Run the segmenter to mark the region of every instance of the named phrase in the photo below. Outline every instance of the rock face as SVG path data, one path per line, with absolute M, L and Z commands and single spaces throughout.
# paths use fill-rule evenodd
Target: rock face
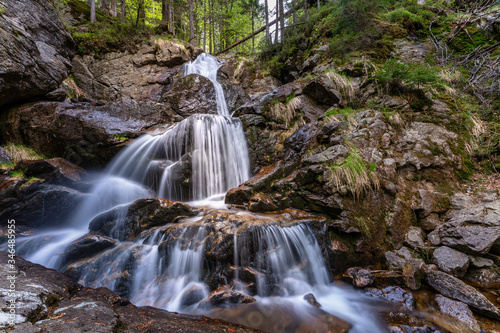
M 63 26 L 50 2 L 42 0 L 10 1 L 1 0 L 2 13 L 0 17 L 0 105 L 9 104 L 42 96 L 56 89 L 68 75 L 71 68 L 71 62 L 74 52 L 74 42 Z
M 436 271 L 437 272 L 432 272 L 427 275 L 427 280 L 430 285 L 444 296 L 460 301 L 470 306 L 472 310 L 497 320 L 500 320 L 500 310 L 491 303 L 487 298 L 474 288 L 466 284 L 460 280 L 452 276 L 445 273 Z
M 433 252 L 432 259 L 432 263 L 436 264 L 440 270 L 459 278 L 464 276 L 469 266 L 469 257 L 465 254 L 445 246 L 440 247 Z
M 209 79 L 203 76 L 195 74 L 191 74 L 184 77 L 177 79 L 170 90 L 161 96 L 161 101 L 166 103 L 177 113 L 184 117 L 200 113 L 213 114 L 217 114 L 217 107 L 214 84 Z
M 27 332 L 94 332 L 98 333 L 117 332 L 143 332 L 146 327 L 148 332 L 225 332 L 254 332 L 254 330 L 219 320 L 215 320 L 201 316 L 187 315 L 182 315 L 150 307 L 136 307 L 126 300 L 121 298 L 107 288 L 92 289 L 81 286 L 62 274 L 16 257 L 16 269 L 14 274 L 16 283 L 16 314 L 14 318 L 14 331 Z M 9 280 L 3 278 L 0 282 L 0 304 L 2 320 L 0 324 L 1 328 L 8 329 L 9 321 L 8 313 L 11 299 L 7 294 L 9 287 Z M 5 277 L 12 274 L 7 264 L 9 258 L 7 253 L 0 251 L 0 274 Z
M 176 120 L 182 119 L 166 106 L 150 102 L 138 102 L 129 100 L 102 106 L 97 106 L 87 103 L 44 102 L 32 103 L 12 108 L 8 111 L 7 120 L 1 126 L 1 135 L 4 141 L 22 143 L 31 147 L 41 153 L 54 156 L 61 156 L 76 164 L 85 165 L 103 166 L 121 149 L 124 141 L 138 136 L 154 125 L 167 124 Z
M 476 202 L 464 195 L 455 195 L 452 200 L 453 210 L 448 214 L 446 223 L 440 226 L 433 232 L 438 238 L 439 243 L 466 252 L 474 254 L 483 254 L 488 253 L 493 246 L 500 240 L 500 200 L 489 202 Z
M 106 54 L 102 59 L 97 59 L 92 56 L 74 56 L 72 73 L 78 86 L 84 91 L 88 98 L 106 103 L 123 100 L 132 99 L 140 101 L 151 101 L 158 102 L 164 88 L 172 83 L 172 79 L 182 71 L 180 65 L 195 58 L 203 51 L 180 42 L 152 38 L 149 43 L 141 45 L 136 53 L 124 52 L 114 52 Z

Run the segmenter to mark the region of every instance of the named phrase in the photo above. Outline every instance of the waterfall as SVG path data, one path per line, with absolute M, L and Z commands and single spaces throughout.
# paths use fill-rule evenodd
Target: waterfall
M 187 63 L 184 70 L 185 71 L 185 75 L 196 74 L 204 76 L 208 78 L 214 85 L 215 91 L 216 93 L 217 111 L 218 114 L 224 116 L 229 116 L 229 112 L 225 100 L 224 93 L 223 89 L 221 85 L 217 80 L 217 73 L 220 66 L 218 59 L 210 55 L 203 53 L 197 57 L 195 61 Z
M 222 87 L 217 81 L 218 59 L 203 53 L 194 61 L 185 65 L 185 75 L 198 74 L 208 77 L 215 86 L 218 115 L 196 114 L 170 127 L 161 135 L 145 135 L 137 139 L 114 158 L 85 200 L 77 209 L 73 218 L 57 230 L 50 230 L 43 233 L 18 239 L 18 252 L 29 260 L 57 269 L 64 268 L 83 285 L 95 288 L 104 286 L 132 300 L 133 304 L 154 306 L 172 311 L 197 312 L 197 304 L 208 296 L 210 289 L 204 282 L 204 254 L 209 227 L 200 223 L 202 216 L 182 220 L 180 225 L 174 226 L 168 221 L 162 226 L 145 231 L 132 241 L 120 241 L 128 226 L 116 224 L 108 234 L 116 240 L 117 245 L 90 258 L 71 263 L 69 267 L 62 267 L 62 253 L 76 240 L 88 232 L 89 223 L 97 216 L 120 207 L 118 213 L 127 214 L 126 207 L 137 199 L 155 197 L 188 202 L 195 206 L 205 199 L 217 208 L 227 191 L 241 184 L 251 177 L 248 149 L 240 119 L 230 117 Z M 259 219 L 272 221 L 254 227 L 238 235 L 238 222 L 232 225 L 233 254 L 235 270 L 235 281 L 244 276 L 238 276 L 238 267 L 249 267 L 257 271 L 256 291 L 252 293 L 265 308 L 265 312 L 273 313 L 266 304 L 293 304 L 290 311 L 295 316 L 313 311 L 311 306 L 301 298 L 305 293 L 314 292 L 324 310 L 354 323 L 354 332 L 379 331 L 374 319 L 365 313 L 364 298 L 350 291 L 344 291 L 332 285 L 319 245 L 310 228 L 306 224 L 283 225 L 269 217 L 254 215 Z M 235 321 L 239 318 L 226 318 Z

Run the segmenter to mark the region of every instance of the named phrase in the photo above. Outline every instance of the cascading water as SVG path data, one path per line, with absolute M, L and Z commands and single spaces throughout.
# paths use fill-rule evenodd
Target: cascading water
M 250 165 L 245 137 L 240 120 L 230 117 L 221 85 L 217 81 L 218 59 L 202 53 L 195 61 L 185 65 L 185 74 L 198 74 L 208 77 L 215 86 L 218 115 L 194 115 L 169 128 L 165 133 L 156 136 L 144 135 L 126 148 L 113 160 L 100 180 L 65 229 L 20 239 L 18 244 L 21 254 L 29 260 L 54 268 L 64 269 L 63 253 L 70 243 L 87 233 L 89 224 L 96 216 L 128 205 L 139 198 L 156 197 L 184 201 L 220 200 L 228 190 L 250 178 Z M 209 294 L 209 287 L 202 281 L 207 228 L 195 224 L 203 217 L 183 219 L 181 233 L 168 244 L 166 237 L 171 221 L 165 221 L 165 225 L 145 231 L 132 241 L 126 239 L 121 225 L 116 224 L 109 234 L 122 242 L 88 260 L 79 261 L 71 265 L 70 271 L 82 284 L 92 287 L 105 286 L 129 298 L 137 305 L 150 305 L 174 311 L 186 311 L 197 312 L 197 304 Z M 264 312 L 272 313 L 272 304 L 281 304 L 297 315 L 307 313 L 310 306 L 301 298 L 305 293 L 314 292 L 325 310 L 355 324 L 352 329 L 359 332 L 377 332 L 378 327 L 373 319 L 363 311 L 363 299 L 359 295 L 332 286 L 319 246 L 311 230 L 304 223 L 285 227 L 270 224 L 256 228 L 252 240 L 237 235 L 237 227 L 234 225 L 234 266 L 250 266 L 254 264 L 256 270 L 262 272 L 256 283 L 256 297 Z M 277 294 L 282 295 L 279 302 L 276 297 L 268 298 Z M 236 268 L 235 281 L 239 278 Z

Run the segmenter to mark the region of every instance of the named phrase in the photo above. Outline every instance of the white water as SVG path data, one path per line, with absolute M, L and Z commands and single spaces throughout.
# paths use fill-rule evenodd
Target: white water
M 223 88 L 217 80 L 217 72 L 220 65 L 218 59 L 210 55 L 204 53 L 199 55 L 195 61 L 188 63 L 185 67 L 185 75 L 194 74 L 198 74 L 209 78 L 214 85 L 215 91 L 216 93 L 217 111 L 218 114 L 224 116 L 230 116 L 225 100 Z
M 172 200 L 189 201 L 200 206 L 209 205 L 223 209 L 222 200 L 228 189 L 238 186 L 250 177 L 250 166 L 245 138 L 240 120 L 229 117 L 222 88 L 215 78 L 219 64 L 216 58 L 201 54 L 195 61 L 186 65 L 185 73 L 206 75 L 215 85 L 219 115 L 194 115 L 171 127 L 160 136 L 144 135 L 125 149 L 111 162 L 104 175 L 78 209 L 74 217 L 64 229 L 18 240 L 26 259 L 54 268 L 61 268 L 60 253 L 72 242 L 85 234 L 92 219 L 98 215 L 116 207 L 128 204 L 137 199 L 158 196 Z M 171 245 L 165 246 L 165 227 L 156 228 L 142 234 L 134 242 L 120 242 L 118 246 L 103 252 L 90 260 L 75 264 L 73 268 L 80 271 L 79 282 L 93 288 L 105 286 L 129 298 L 137 305 L 150 305 L 173 311 L 195 311 L 198 302 L 209 294 L 209 288 L 202 282 L 206 230 L 202 227 L 192 227 L 188 225 Z M 318 244 L 310 229 L 304 225 L 285 227 L 271 225 L 259 228 L 252 235 L 255 246 L 246 247 L 244 238 L 234 235 L 235 249 L 234 256 L 235 266 L 251 266 L 249 251 L 254 253 L 256 269 L 264 274 L 257 281 L 257 298 L 264 311 L 271 314 L 273 307 L 286 307 L 294 316 L 306 316 L 313 308 L 302 299 L 304 294 L 312 292 L 327 311 L 354 324 L 354 332 L 376 332 L 381 331 L 363 303 L 365 298 L 356 293 L 338 288 L 332 285 Z M 120 229 L 110 233 L 119 239 Z M 281 298 L 274 297 L 279 286 Z

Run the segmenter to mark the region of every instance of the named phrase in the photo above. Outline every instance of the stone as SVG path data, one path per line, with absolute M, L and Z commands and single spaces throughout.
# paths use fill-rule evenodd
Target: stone
M 63 88 L 59 88 L 57 89 L 52 91 L 48 93 L 44 96 L 44 99 L 46 99 L 50 101 L 57 101 L 61 102 L 65 101 L 67 97 L 67 93 L 66 92 Z
M 342 122 L 337 121 L 333 121 L 321 127 L 316 136 L 316 138 L 319 143 L 326 143 L 330 141 L 330 137 L 337 131 L 342 128 Z
M 385 258 L 389 269 L 394 270 L 402 270 L 403 267 L 406 262 L 407 261 L 413 258 L 413 256 L 409 249 L 405 247 L 401 247 L 399 250 L 395 251 L 389 251 L 385 253 Z
M 165 88 L 169 87 L 177 75 L 182 74 L 181 65 L 196 58 L 202 51 L 178 40 L 167 40 L 160 38 L 156 39 L 152 37 L 149 42 L 137 45 L 137 50 L 106 53 L 102 58 L 96 59 L 93 55 L 75 56 L 72 63 L 73 67 L 72 73 L 79 88 L 83 91 L 87 98 L 105 103 L 115 102 L 125 100 L 149 101 L 158 102 Z
M 481 288 L 490 289 L 494 289 L 498 290 L 500 287 L 500 268 L 497 267 L 493 268 L 486 268 L 471 270 L 466 274 L 465 279 L 474 286 Z
M 96 106 L 88 103 L 44 102 L 30 103 L 20 106 L 11 108 L 7 113 L 7 120 L 0 125 L 0 135 L 5 142 L 22 143 L 45 155 L 63 157 L 74 164 L 90 166 L 104 166 L 122 149 L 125 141 L 135 138 L 149 130 L 154 126 L 166 125 L 180 119 L 178 115 L 164 105 L 150 102 L 140 102 L 129 100 L 114 103 L 102 106 Z
M 127 332 L 143 332 L 145 327 L 151 333 L 171 332 L 176 333 L 187 332 L 235 332 L 248 333 L 257 331 L 238 325 L 197 315 L 182 315 L 151 307 L 137 307 L 106 288 L 91 289 L 81 286 L 62 273 L 27 261 L 20 257 L 16 257 L 16 270 L 14 274 L 16 278 L 16 327 L 13 332 L 85 332 L 106 333 L 126 329 Z M 7 294 L 9 287 L 9 279 L 0 279 L 0 317 L 5 318 L 8 312 L 9 298 Z M 12 274 L 8 268 L 8 253 L 0 252 L 0 276 L 6 276 Z M 0 329 L 9 330 L 7 320 L 1 320 Z
M 143 231 L 154 227 L 171 223 L 175 223 L 177 218 L 193 216 L 199 213 L 199 210 L 195 209 L 184 203 L 175 201 L 171 201 L 159 198 L 147 198 L 135 200 L 131 205 L 119 207 L 103 213 L 94 218 L 89 225 L 89 230 L 105 236 L 108 236 L 122 240 L 132 240 Z
M 441 213 L 445 213 L 451 206 L 449 198 L 445 195 L 438 192 L 431 191 L 420 189 L 418 192 L 419 197 L 412 207 L 421 219 L 427 218 L 430 214 L 435 213 L 439 214 Z
M 450 299 L 441 295 L 436 295 L 435 300 L 438 309 L 440 313 L 448 316 L 465 324 L 468 329 L 472 332 L 478 333 L 482 331 L 477 321 L 468 306 L 464 303 Z
M 424 277 L 426 271 L 427 271 L 425 263 L 422 259 L 410 259 L 403 265 L 402 272 L 405 283 L 406 286 L 412 290 L 418 290 L 421 285 L 421 281 Z
M 349 154 L 349 149 L 342 145 L 337 145 L 329 148 L 324 151 L 320 153 L 311 156 L 304 159 L 304 162 L 311 164 L 326 163 L 331 163 L 334 165 L 338 165 L 342 164 L 345 159 Z
M 64 251 L 61 255 L 61 267 L 63 267 L 68 263 L 73 262 L 92 257 L 99 253 L 103 251 L 111 248 L 117 245 L 117 242 L 112 239 L 100 235 L 92 234 L 86 234 L 86 235 L 74 241 L 67 246 Z
M 10 163 L 12 160 L 12 158 L 8 151 L 5 148 L 1 147 L 0 148 L 0 163 Z
M 201 301 L 198 307 L 201 308 L 207 308 L 224 305 L 225 304 L 246 304 L 256 302 L 256 299 L 252 297 L 233 290 L 227 285 L 219 288 L 210 293 L 210 295 L 205 299 Z
M 183 117 L 189 117 L 190 115 L 202 113 L 203 114 L 217 114 L 217 105 L 216 101 L 215 88 L 212 82 L 206 77 L 196 74 L 191 74 L 177 79 L 173 84 L 171 89 L 167 92 L 163 94 L 160 101 L 168 104 L 175 112 Z
M 344 275 L 345 278 L 350 279 L 353 285 L 359 288 L 361 288 L 372 285 L 375 281 L 375 277 L 371 273 L 369 270 L 360 268 L 358 267 L 353 267 L 348 269 L 346 273 Z
M 448 297 L 466 304 L 474 311 L 497 320 L 500 320 L 500 310 L 494 305 L 482 294 L 474 288 L 466 284 L 460 280 L 446 273 L 437 271 L 435 272 L 429 272 L 427 275 L 427 280 L 429 285 L 446 297 Z
M 321 304 L 317 302 L 316 298 L 315 297 L 312 293 L 307 293 L 309 294 L 304 295 L 303 299 L 308 303 L 313 306 L 317 308 L 320 308 L 321 306 Z
M 0 106 L 28 100 L 42 96 L 56 89 L 69 74 L 71 67 L 71 60 L 74 54 L 74 41 L 64 27 L 54 8 L 49 2 L 42 0 L 28 0 L 24 1 L 2 1 L 2 13 L 0 17 Z
M 193 284 L 179 297 L 181 297 L 180 306 L 182 307 L 186 307 L 191 306 L 199 302 L 205 298 L 207 293 L 206 288 L 201 285 L 197 284 Z
M 470 264 L 470 266 L 477 268 L 491 268 L 494 264 L 493 260 L 481 257 L 471 256 L 469 256 Z
M 442 244 L 471 254 L 486 254 L 500 239 L 500 200 L 484 203 L 483 202 L 475 203 L 476 202 L 461 203 L 467 206 L 457 207 L 450 212 L 447 216 L 447 222 L 436 229 L 436 233 L 438 234 Z
M 369 288 L 362 291 L 367 295 L 374 297 L 381 298 L 395 304 L 401 305 L 411 310 L 415 309 L 416 300 L 412 293 L 400 287 L 396 286 L 391 286 L 380 289 L 376 288 Z
M 278 210 L 278 208 L 272 201 L 269 197 L 260 193 L 259 193 L 250 198 L 250 199 L 248 207 L 249 211 L 256 212 L 270 212 Z
M 87 172 L 83 169 L 69 162 L 62 158 L 50 158 L 52 159 L 34 160 L 23 160 L 17 163 L 14 170 L 23 172 L 26 177 L 34 177 L 43 179 L 52 184 L 64 185 L 67 184 L 77 183 L 83 180 Z
M 74 207 L 78 205 L 85 196 L 85 194 L 73 189 L 63 186 L 44 184 L 42 179 L 24 179 L 7 183 L 6 189 L 0 191 L 0 224 L 6 225 L 8 219 L 15 217 L 16 225 L 32 227 L 56 227 L 66 223 L 74 213 Z
M 341 94 L 335 89 L 335 85 L 327 75 L 322 75 L 315 78 L 306 84 L 303 89 L 304 93 L 314 100 L 316 102 L 320 104 L 324 104 L 330 106 L 341 104 L 342 100 Z
M 411 227 L 407 232 L 405 238 L 405 243 L 409 246 L 414 249 L 418 249 L 423 247 L 425 245 L 424 242 L 425 233 L 420 228 L 416 227 Z
M 459 278 L 464 276 L 469 266 L 469 257 L 463 253 L 453 249 L 446 246 L 441 246 L 434 251 L 432 257 L 432 263 L 436 264 L 440 270 Z

